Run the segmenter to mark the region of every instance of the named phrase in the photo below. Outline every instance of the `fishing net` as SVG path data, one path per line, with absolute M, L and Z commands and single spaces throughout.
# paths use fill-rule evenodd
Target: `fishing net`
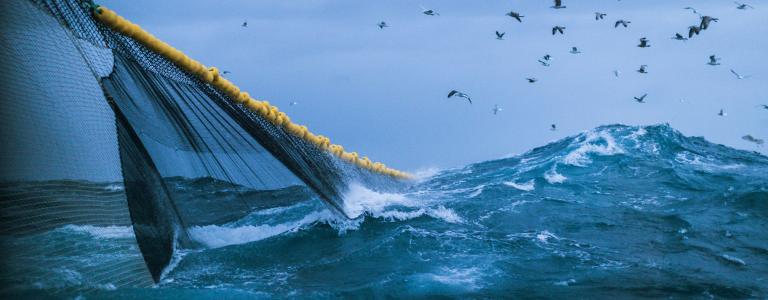
M 3 253 L 1 281 L 3 289 L 13 289 L 14 285 L 40 278 L 73 275 L 77 288 L 143 286 L 158 282 L 173 260 L 176 249 L 198 247 L 187 235 L 187 227 L 229 223 L 258 210 L 293 203 L 296 197 L 282 197 L 287 193 L 320 199 L 339 215 L 345 214 L 342 197 L 351 181 L 379 188 L 392 188 L 396 180 L 346 164 L 329 153 L 273 124 L 130 38 L 117 33 L 94 20 L 89 7 L 76 0 L 0 0 L 0 95 L 2 100 L 0 110 L 0 230 Z M 61 243 L 54 247 L 40 241 L 58 230 L 69 230 L 104 238 L 123 237 L 124 244 L 109 244 L 120 249 L 100 249 L 130 253 L 116 260 L 98 259 L 81 253 L 85 244 Z M 24 260 L 42 253 L 52 261 L 30 263 Z

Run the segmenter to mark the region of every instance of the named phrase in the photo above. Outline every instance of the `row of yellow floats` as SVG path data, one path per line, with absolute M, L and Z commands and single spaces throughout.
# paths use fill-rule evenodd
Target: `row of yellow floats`
M 201 63 L 189 57 L 182 52 L 155 37 L 138 26 L 118 15 L 113 11 L 99 5 L 94 14 L 96 19 L 113 30 L 119 33 L 134 39 L 150 50 L 166 58 L 188 73 L 196 75 L 200 80 L 213 86 L 236 102 L 256 113 L 276 126 L 295 136 L 299 137 L 325 151 L 332 153 L 343 160 L 368 170 L 401 179 L 411 178 L 410 174 L 389 168 L 379 162 L 373 162 L 366 157 L 361 157 L 355 152 L 346 152 L 342 146 L 331 143 L 328 137 L 313 134 L 304 126 L 293 123 L 288 116 L 266 101 L 261 101 L 251 98 L 247 92 L 242 91 L 232 83 L 220 75 L 218 69 L 214 67 L 208 68 Z

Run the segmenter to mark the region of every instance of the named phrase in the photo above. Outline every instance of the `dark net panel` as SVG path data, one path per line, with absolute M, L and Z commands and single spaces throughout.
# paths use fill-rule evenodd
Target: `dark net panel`
M 1 1 L 9 23 L 3 27 L 3 69 L 3 108 L 2 141 L 27 141 L 3 149 L 2 221 L 8 238 L 24 237 L 27 248 L 40 247 L 36 243 L 47 235 L 65 232 L 86 232 L 100 236 L 100 231 L 119 230 L 131 224 L 129 236 L 109 245 L 126 246 L 111 252 L 126 252 L 133 263 L 139 250 L 147 266 L 95 263 L 93 268 L 114 269 L 120 278 L 94 271 L 97 280 L 81 274 L 88 270 L 67 264 L 59 270 L 78 272 L 77 282 L 92 281 L 97 285 L 141 285 L 150 277 L 157 282 L 173 260 L 176 247 L 197 247 L 186 232 L 189 227 L 233 222 L 256 210 L 287 205 L 319 196 L 334 211 L 344 214 L 342 198 L 349 182 L 358 181 L 374 188 L 392 188 L 394 180 L 340 163 L 335 157 L 284 131 L 229 100 L 218 91 L 190 76 L 159 55 L 95 22 L 87 9 L 74 0 Z M 88 257 L 88 252 L 71 245 L 55 248 L 49 257 L 56 259 L 69 256 Z M 9 265 L 5 280 L 24 272 L 23 258 L 11 258 L 2 262 Z M 40 194 L 42 182 L 55 190 L 39 200 L 27 194 L 30 189 Z M 29 271 L 27 281 L 46 276 Z M 77 193 L 59 191 L 62 182 Z M 132 275 L 119 270 L 131 270 L 142 274 Z M 98 227 L 71 227 L 72 223 Z M 29 188 L 22 180 L 34 181 Z M 40 32 L 47 27 L 56 32 Z
M 30 1 L 0 1 L 0 250 L 0 295 L 31 288 L 73 291 L 128 286 L 149 286 L 152 281 L 133 234 L 122 179 L 115 118 L 101 91 L 98 77 L 112 68 L 111 50 L 96 47 L 74 35 L 56 19 Z M 83 52 L 98 54 L 104 59 L 85 59 Z

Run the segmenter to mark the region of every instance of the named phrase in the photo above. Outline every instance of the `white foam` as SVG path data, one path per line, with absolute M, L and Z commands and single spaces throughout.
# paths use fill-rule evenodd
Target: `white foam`
M 112 191 L 122 191 L 124 190 L 124 186 L 121 184 L 111 184 L 107 186 L 106 185 L 105 190 Z
M 605 156 L 624 153 L 624 151 L 616 142 L 613 136 L 612 136 L 606 132 L 587 131 L 585 140 L 579 143 L 579 147 L 566 155 L 563 160 L 563 163 L 571 165 L 583 167 L 591 163 L 590 154 L 596 154 Z M 592 142 L 602 141 L 606 144 L 596 144 Z
M 472 289 L 478 288 L 477 280 L 481 273 L 478 268 L 457 269 L 449 268 L 443 268 L 443 272 L 440 274 L 431 274 L 431 278 L 435 281 L 445 284 L 459 286 Z
M 535 188 L 535 183 L 533 179 L 530 180 L 524 183 L 516 183 L 515 181 L 511 181 L 503 182 L 503 184 L 514 188 L 519 190 L 526 191 L 533 191 Z
M 483 191 L 485 187 L 484 183 L 483 185 L 480 185 L 474 188 L 474 190 L 470 195 L 469 193 L 468 198 L 474 198 L 480 195 Z
M 721 257 L 727 261 L 731 263 L 739 265 L 744 266 L 746 265 L 745 261 L 739 258 L 726 254 L 722 254 Z
M 745 167 L 741 164 L 716 164 L 712 158 L 706 157 L 693 153 L 685 151 L 676 154 L 675 159 L 677 162 L 690 165 L 701 169 L 709 171 L 716 170 L 730 170 Z
M 254 226 L 250 225 L 233 227 L 215 225 L 199 226 L 192 226 L 188 231 L 191 238 L 201 243 L 210 248 L 217 248 L 231 245 L 247 243 L 261 240 L 288 232 L 294 232 L 300 229 L 304 226 L 333 218 L 331 214 L 326 210 L 314 212 L 297 221 L 274 225 L 264 225 Z
M 82 225 L 73 225 L 65 225 L 62 229 L 75 232 L 86 233 L 96 238 L 105 239 L 119 239 L 134 238 L 134 232 L 132 226 L 104 226 Z
M 441 169 L 434 167 L 430 167 L 428 168 L 424 168 L 416 170 L 412 172 L 411 173 L 417 182 L 422 182 L 436 175 L 441 172 Z
M 549 171 L 544 174 L 544 177 L 547 182 L 551 184 L 556 184 L 563 183 L 568 178 L 564 176 L 558 173 L 557 174 L 556 166 L 553 166 Z
M 398 205 L 409 207 L 415 207 L 417 206 L 415 202 L 401 194 L 387 193 L 381 193 L 370 190 L 358 184 L 351 184 L 347 193 L 343 194 L 344 204 L 344 212 L 349 216 L 353 218 L 357 218 L 367 211 L 374 213 L 383 211 L 387 206 Z
M 378 213 L 373 213 L 372 216 L 378 218 L 383 218 L 389 220 L 395 220 L 402 221 L 417 218 L 423 216 L 428 216 L 445 221 L 445 222 L 458 224 L 464 222 L 464 220 L 452 210 L 441 206 L 434 209 L 430 208 L 421 208 L 417 210 L 411 211 L 391 210 Z

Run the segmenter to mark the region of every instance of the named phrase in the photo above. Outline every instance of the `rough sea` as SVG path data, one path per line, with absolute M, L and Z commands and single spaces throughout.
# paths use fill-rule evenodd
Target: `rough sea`
M 163 299 L 382 298 L 518 298 L 607 299 L 666 298 L 687 299 L 763 299 L 768 297 L 768 157 L 707 142 L 704 138 L 684 136 L 667 125 L 637 126 L 610 125 L 583 132 L 518 155 L 423 175 L 419 182 L 401 194 L 381 194 L 353 185 L 346 197 L 346 211 L 360 217 L 352 222 L 335 216 L 316 198 L 254 212 L 243 219 L 223 225 L 190 228 L 191 237 L 205 247 L 197 250 L 180 250 L 173 266 L 155 288 L 117 288 L 109 285 L 89 286 L 89 274 L 79 273 L 76 267 L 60 271 L 60 276 L 24 281 L 12 293 L 30 297 L 105 299 Z M 134 238 L 132 228 L 70 225 L 11 243 L 73 243 L 82 245 L 82 252 L 62 260 L 90 259 L 86 263 L 123 259 Z M 68 288 L 86 286 L 97 290 L 86 294 L 62 292 Z M 47 260 L 29 255 L 25 261 Z

